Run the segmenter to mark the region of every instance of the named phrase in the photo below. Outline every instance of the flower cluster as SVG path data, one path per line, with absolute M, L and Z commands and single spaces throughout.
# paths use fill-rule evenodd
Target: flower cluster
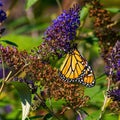
M 44 49 L 43 50 L 47 48 L 49 52 L 53 53 L 53 54 L 58 56 L 59 57 L 63 56 L 61 55 L 61 51 L 68 52 L 71 48 L 71 41 L 73 41 L 74 40 L 76 35 L 76 31 L 80 24 L 80 18 L 79 14 L 80 10 L 80 6 L 78 5 L 74 5 L 74 7 L 69 9 L 68 11 L 66 10 L 64 10 L 62 14 L 59 16 L 53 21 L 51 26 L 47 28 L 47 30 L 45 32 L 44 37 L 45 41 L 43 42 L 42 47 L 40 45 L 39 52 L 43 51 L 40 49 Z
M 0 79 L 2 79 L 2 78 L 7 76 L 9 72 L 9 69 L 5 68 L 5 76 L 3 75 L 4 73 L 3 72 L 3 68 L 0 68 Z
M 25 60 L 27 57 L 28 56 L 26 51 L 19 52 L 17 48 L 8 46 L 6 47 L 2 47 L 4 46 L 0 45 L 0 52 L 2 57 L 1 59 L 0 57 L 0 62 L 1 64 L 2 60 L 3 58 L 3 61 L 6 63 L 7 67 L 8 65 L 10 69 L 14 71 L 14 70 L 18 71 L 17 70 L 21 69 L 21 67 L 23 67 L 26 63 L 25 64 L 26 61 Z
M 68 106 L 74 108 L 72 109 L 77 109 L 82 107 L 87 105 L 85 104 L 88 102 L 89 98 L 88 96 L 84 96 L 84 91 L 83 87 L 78 84 L 75 84 L 67 83 L 60 79 L 58 79 L 54 81 L 51 83 L 51 85 L 48 90 L 50 91 L 50 96 L 54 96 L 54 97 L 56 100 L 61 99 L 65 99 L 67 103 Z
M 120 96 L 119 98 L 120 94 L 120 84 L 119 86 L 120 80 L 120 50 L 119 45 L 120 47 L 120 41 L 117 41 L 115 45 L 109 54 L 108 58 L 106 60 L 106 74 L 112 78 L 112 82 L 118 85 L 118 89 L 115 88 L 115 89 L 108 91 L 108 96 L 112 98 L 112 99 L 116 101 L 120 101 Z
M 118 40 L 112 50 L 110 50 L 110 54 L 109 52 L 107 59 L 106 57 L 106 67 L 105 71 L 106 69 L 106 73 L 109 77 L 109 75 L 112 75 L 113 82 L 117 82 L 120 81 L 120 50 L 119 45 L 120 47 L 120 41 Z
M 109 107 L 111 111 L 114 111 L 114 113 L 119 114 L 120 110 L 120 102 L 116 101 L 113 102 L 112 101 Z
M 58 75 L 58 70 L 54 68 L 54 69 L 47 63 L 43 62 L 36 56 L 30 56 L 29 62 L 32 63 L 26 67 L 25 70 L 29 76 L 29 78 L 37 82 L 40 82 L 41 85 L 44 86 L 44 90 L 41 93 L 42 98 L 46 98 L 45 96 L 49 97 L 50 98 L 55 98 L 55 100 L 64 99 L 67 101 L 69 107 L 73 107 L 75 109 L 80 108 L 84 106 L 85 106 L 89 99 L 89 97 L 88 96 L 84 96 L 84 91 L 83 87 L 78 84 L 75 84 L 67 83 L 60 79 Z
M 113 90 L 109 90 L 108 93 L 108 97 L 111 97 L 113 101 L 120 101 L 120 89 L 111 89 Z
M 38 56 L 36 56 L 28 55 L 27 52 L 23 51 L 19 52 L 16 48 L 12 47 L 5 47 L 1 46 L 0 48 L 3 58 L 4 61 L 10 69 L 14 74 L 20 69 L 27 63 L 30 63 L 25 67 L 23 68 L 21 72 L 25 72 L 24 80 L 23 78 L 17 78 L 17 75 L 16 78 L 15 77 L 14 81 L 24 82 L 28 84 L 28 86 L 31 86 L 30 90 L 31 88 L 32 93 L 35 93 L 37 88 L 36 87 L 34 84 L 36 82 L 45 87 L 44 88 L 43 92 L 47 90 L 45 89 L 48 89 L 48 97 L 52 98 L 53 96 L 56 100 L 61 99 L 65 99 L 67 102 L 67 106 L 72 107 L 75 109 L 85 106 L 89 99 L 89 97 L 88 96 L 84 96 L 84 91 L 83 87 L 78 84 L 75 84 L 67 83 L 60 79 L 58 75 L 58 71 L 57 69 L 53 69 L 50 64 L 41 61 Z M 44 98 L 44 94 L 40 95 Z M 32 79 L 32 83 L 31 81 Z
M 118 33 L 119 32 L 115 31 L 114 26 L 114 21 L 112 21 L 112 19 L 110 18 L 112 18 L 109 12 L 103 8 L 103 7 L 100 3 L 99 1 L 95 0 L 94 0 L 90 3 L 94 6 L 92 8 L 91 6 L 90 13 L 90 17 L 94 17 L 95 19 L 94 23 L 95 31 L 96 36 L 99 38 L 99 44 L 101 48 L 102 57 L 105 59 L 107 57 L 107 53 L 109 52 L 110 47 L 113 47 L 118 39 L 119 39 L 118 34 Z

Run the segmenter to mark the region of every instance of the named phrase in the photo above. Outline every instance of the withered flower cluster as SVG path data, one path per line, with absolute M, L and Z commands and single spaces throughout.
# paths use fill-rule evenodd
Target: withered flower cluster
M 91 7 L 90 12 L 90 17 L 94 17 L 95 21 L 94 19 L 94 23 L 95 33 L 96 35 L 99 39 L 99 44 L 101 48 L 101 49 L 102 56 L 105 60 L 107 56 L 107 54 L 109 51 L 110 47 L 113 47 L 118 39 L 118 32 L 113 29 L 114 25 L 114 22 L 116 21 L 112 21 L 112 19 L 111 15 L 108 11 L 104 9 L 102 4 L 97 0 L 92 0 L 91 3 L 93 7 Z
M 65 106 L 70 107 L 76 110 L 82 107 L 86 106 L 89 99 L 89 98 L 88 96 L 84 96 L 84 88 L 81 86 L 77 84 L 66 83 L 61 80 L 62 79 L 57 79 L 57 80 L 53 82 L 53 83 L 49 89 L 50 91 L 50 95 L 54 96 L 54 97 L 56 100 L 61 99 L 65 99 L 67 103 L 67 105 Z
M 12 69 L 17 71 L 18 70 L 22 68 L 25 64 L 25 59 L 26 59 L 28 55 L 26 51 L 19 52 L 17 48 L 9 46 L 5 47 L 1 45 L 0 46 L 0 52 L 4 62 L 7 64 L 5 65 L 8 65 L 11 70 L 12 70 Z M 2 61 L 2 59 L 0 59 L 0 64 Z

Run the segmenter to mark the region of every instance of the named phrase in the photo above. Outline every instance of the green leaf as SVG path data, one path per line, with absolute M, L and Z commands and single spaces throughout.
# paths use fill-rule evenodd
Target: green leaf
M 65 100 L 59 99 L 61 100 L 57 100 L 57 101 L 52 98 L 53 99 L 49 99 L 46 101 L 46 105 L 50 108 L 51 106 L 56 109 L 57 109 L 57 110 L 62 108 L 62 105 L 66 103 Z
M 26 85 L 28 84 L 17 82 L 12 82 L 12 83 L 16 89 L 21 99 L 22 109 L 22 120 L 26 120 L 25 119 L 28 115 L 30 110 L 31 102 L 31 93 L 28 86 Z
M 120 8 L 107 8 L 105 9 L 112 13 L 119 13 L 120 12 Z
M 85 120 L 98 120 L 99 116 L 101 111 L 99 110 L 98 111 L 91 113 L 87 118 L 86 116 Z M 107 119 L 106 118 L 106 120 L 107 120 Z
M 95 96 L 100 90 L 100 86 L 96 86 L 98 85 L 95 86 L 91 88 L 86 88 L 85 91 L 85 95 L 87 95 L 91 97 L 91 98 Z
M 98 92 L 95 96 L 91 98 L 91 100 L 96 106 L 100 106 L 101 104 L 99 103 L 103 103 L 104 99 L 104 97 L 103 90 L 102 90 Z M 97 103 L 97 104 L 96 105 L 96 103 Z
M 96 78 L 98 84 L 102 83 L 106 83 L 107 82 L 106 77 L 107 77 L 105 73 L 102 74 Z
M 110 114 L 105 114 L 104 119 L 107 120 L 118 120 L 118 116 L 112 113 Z
M 7 40 L 6 39 L 13 43 L 17 44 L 18 45 L 18 49 L 20 50 L 24 50 L 31 51 L 31 49 L 33 49 L 35 47 L 39 46 L 42 42 L 42 40 L 43 42 L 42 37 L 39 36 L 38 38 L 33 38 L 28 36 L 22 35 L 13 34 L 9 34 L 1 38 L 3 39 Z M 3 43 L 1 44 L 6 46 L 6 43 Z
M 4 42 L 8 44 L 13 46 L 17 47 L 19 46 L 15 43 L 8 40 L 1 40 L 0 42 Z
M 34 4 L 39 0 L 27 0 L 26 7 L 27 10 L 29 8 Z
M 96 85 L 95 87 L 90 88 L 86 88 L 85 91 L 85 95 L 87 95 L 91 98 L 90 101 L 91 102 L 94 104 L 96 104 L 96 102 L 98 107 L 100 102 L 101 103 L 102 103 L 104 99 L 103 92 L 104 91 L 99 88 L 101 87 Z

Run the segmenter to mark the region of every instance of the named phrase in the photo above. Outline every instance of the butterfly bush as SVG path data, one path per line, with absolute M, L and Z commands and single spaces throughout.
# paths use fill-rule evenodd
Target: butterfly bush
M 85 87 L 79 84 L 68 83 L 63 81 L 58 74 L 58 69 L 51 66 L 51 60 L 53 64 L 56 56 L 60 59 L 65 53 L 69 52 L 74 45 L 77 30 L 80 25 L 80 6 L 76 4 L 68 10 L 64 10 L 55 20 L 53 20 L 51 25 L 47 29 L 44 34 L 44 40 L 42 44 L 37 47 L 37 50 L 31 50 L 31 54 L 26 51 L 19 51 L 16 47 L 6 46 L 6 47 L 0 44 L 0 65 L 5 64 L 5 72 L 1 66 L 0 71 L 0 78 L 8 77 L 8 83 L 12 81 L 16 82 L 24 83 L 28 86 L 30 91 L 33 96 L 32 103 L 32 107 L 39 110 L 41 106 L 53 115 L 55 114 L 61 117 L 64 113 L 64 108 L 66 109 L 68 108 L 74 110 L 75 114 L 77 120 L 85 119 L 87 114 L 78 114 L 81 109 L 86 106 L 90 98 L 89 96 L 85 95 Z M 106 97 L 112 101 L 107 105 L 113 110 L 119 111 L 120 107 L 119 103 L 120 101 L 120 47 L 119 49 L 120 43 L 118 33 L 114 30 L 112 26 L 110 27 L 106 26 L 113 23 L 112 18 L 108 11 L 103 8 L 99 1 L 95 0 L 89 1 L 85 0 L 91 4 L 90 13 L 90 17 L 94 17 L 94 24 L 95 34 L 99 39 L 99 45 L 101 49 L 101 55 L 105 63 L 105 72 L 107 79 L 111 81 L 110 88 L 107 92 Z M 46 102 L 50 99 L 54 99 L 55 101 L 62 100 L 66 102 L 62 106 L 61 111 L 51 111 L 47 109 Z M 0 35 L 4 32 L 2 25 L 7 17 L 6 13 L 0 8 Z M 0 1 L 0 7 L 2 8 L 3 4 Z M 24 74 L 24 77 L 19 75 Z M 37 106 L 36 103 L 40 103 Z M 10 112 L 13 108 L 9 110 Z
M 0 64 L 4 63 L 9 71 L 10 75 L 9 73 L 8 81 L 11 82 L 11 81 L 24 83 L 27 84 L 30 90 L 33 95 L 33 102 L 42 101 L 40 105 L 44 106 L 46 104 L 41 104 L 46 102 L 48 98 L 54 98 L 56 101 L 61 99 L 65 101 L 66 103 L 63 107 L 68 107 L 75 110 L 75 111 L 87 105 L 87 103 L 90 99 L 89 96 L 84 95 L 84 88 L 82 85 L 76 84 L 67 83 L 60 79 L 58 75 L 58 71 L 57 69 L 52 67 L 49 62 L 48 59 L 52 56 L 50 55 L 54 55 L 60 58 L 62 57 L 62 52 L 67 52 L 71 49 L 72 45 L 71 46 L 72 41 L 74 41 L 76 35 L 76 31 L 80 24 L 80 19 L 79 15 L 80 9 L 79 5 L 74 5 L 74 7 L 69 9 L 70 10 L 64 10 L 62 14 L 59 16 L 53 21 L 51 26 L 45 31 L 44 38 L 44 42 L 39 46 L 38 47 L 37 51 L 33 50 L 30 51 L 32 52 L 28 54 L 27 51 L 20 51 L 15 47 L 8 46 L 4 47 L 5 46 L 0 45 L 0 55 L 1 53 L 0 60 Z M 1 21 L 3 22 L 6 18 L 6 14 L 2 14 L 2 18 Z M 20 75 L 24 73 L 24 76 L 20 76 Z M 2 79 L 3 75 L 1 75 Z M 41 89 L 42 86 L 42 91 Z M 37 92 L 40 91 L 39 93 Z M 33 105 L 34 107 L 34 102 Z

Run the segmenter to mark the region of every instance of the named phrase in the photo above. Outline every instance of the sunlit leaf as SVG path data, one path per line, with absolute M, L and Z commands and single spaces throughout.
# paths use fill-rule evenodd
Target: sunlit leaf
M 91 88 L 87 88 L 85 89 L 85 95 L 88 95 L 91 99 L 90 99 L 90 102 L 91 102 L 97 105 L 97 106 L 99 106 L 99 103 L 102 103 L 104 99 L 104 96 L 103 96 L 103 90 L 100 89 L 100 86 L 97 86 L 97 85 Z M 97 102 L 98 102 L 98 103 Z M 97 103 L 97 104 L 96 103 Z
M 101 111 L 99 110 L 98 111 L 91 113 L 87 118 L 86 116 L 85 120 L 98 120 L 99 116 Z
M 104 99 L 104 97 L 103 90 L 102 90 L 98 92 L 95 96 L 91 98 L 91 101 L 97 106 L 99 106 L 99 103 L 103 103 Z M 96 105 L 96 103 L 97 103 L 97 104 Z
M 85 91 L 85 95 L 89 95 L 90 97 L 94 97 L 100 90 L 100 86 L 96 86 L 98 85 L 95 86 L 91 88 L 86 88 Z
M 34 38 L 24 35 L 10 34 L 7 35 L 1 38 L 4 39 L 9 39 L 9 41 L 14 43 L 18 45 L 18 49 L 20 50 L 24 50 L 31 51 L 31 49 L 33 49 L 35 47 L 39 46 L 42 42 L 43 41 L 41 37 L 39 36 L 38 38 Z M 6 43 L 2 44 L 5 45 L 6 45 Z
M 31 93 L 28 86 L 26 85 L 28 84 L 17 82 L 12 82 L 12 83 L 15 87 L 21 99 L 22 109 L 22 120 L 26 120 L 25 119 L 28 115 L 30 110 L 31 102 Z
M 118 116 L 113 113 L 109 114 L 105 114 L 104 119 L 107 120 L 118 120 Z

